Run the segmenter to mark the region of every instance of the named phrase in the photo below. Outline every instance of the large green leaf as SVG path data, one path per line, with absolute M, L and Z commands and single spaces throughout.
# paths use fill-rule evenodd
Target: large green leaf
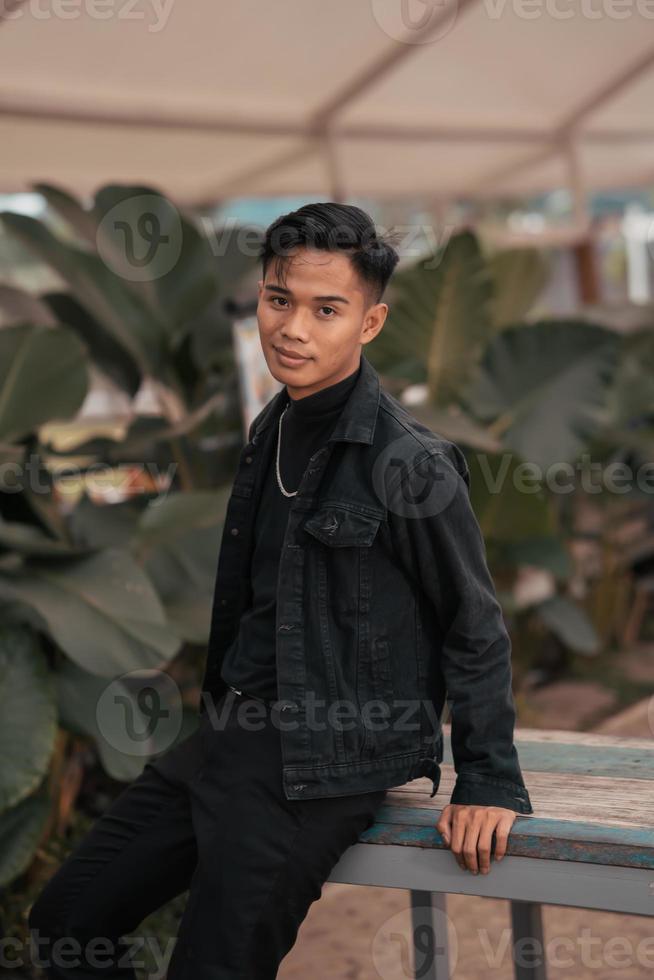
M 411 414 L 432 431 L 450 440 L 474 449 L 492 453 L 500 453 L 503 447 L 500 440 L 469 416 L 457 408 L 440 409 L 428 404 L 421 404 L 409 406 Z
M 491 294 L 491 281 L 475 235 L 468 230 L 456 235 L 438 252 L 395 274 L 389 315 L 382 331 L 371 345 L 371 361 L 388 375 L 403 376 L 412 381 L 428 381 L 431 403 L 441 406 L 458 401 L 461 385 L 468 378 L 490 330 L 489 305 Z
M 204 643 L 208 637 L 215 572 L 222 528 L 230 487 L 224 486 L 214 491 L 179 493 L 155 498 L 139 516 L 139 508 L 144 501 L 128 501 L 110 506 L 95 505 L 84 496 L 70 517 L 70 530 L 79 546 L 107 547 L 112 544 L 130 548 L 145 569 L 164 607 L 167 619 L 176 635 L 189 642 Z
M 23 555 L 42 556 L 50 556 L 54 555 L 69 556 L 77 552 L 81 554 L 83 550 L 72 547 L 69 542 L 61 539 L 49 537 L 38 526 L 15 521 L 6 521 L 0 518 L 0 549 L 4 548 L 11 549 Z
M 52 210 L 57 212 L 74 231 L 81 242 L 95 246 L 97 227 L 93 216 L 71 195 L 63 188 L 43 182 L 33 184 L 33 190 L 43 196 Z
M 621 340 L 619 365 L 608 398 L 608 412 L 611 425 L 617 428 L 640 425 L 649 417 L 650 423 L 654 420 L 654 325 L 623 336 Z
M 217 287 L 216 260 L 212 255 L 210 245 L 193 224 L 171 201 L 154 188 L 128 185 L 106 185 L 97 192 L 92 212 L 98 228 L 98 247 L 101 253 L 111 255 L 111 265 L 149 296 L 151 306 L 177 327 L 189 318 L 199 314 L 214 296 Z M 147 276 L 133 278 L 136 271 L 147 254 Z
M 576 652 L 586 655 L 593 655 L 599 652 L 601 645 L 600 639 L 590 619 L 581 607 L 566 597 L 556 595 L 539 604 L 534 608 L 538 615 L 553 633 L 558 636 L 561 641 Z
M 79 545 L 89 546 L 95 549 L 113 546 L 128 548 L 138 525 L 140 509 L 147 503 L 140 495 L 112 504 L 94 503 L 85 492 L 75 508 L 69 516 L 69 527 L 72 538 Z
M 57 239 L 43 223 L 24 215 L 4 211 L 0 216 L 6 228 L 35 254 L 53 268 L 69 286 L 71 291 L 79 302 L 131 356 L 142 373 L 151 373 L 158 376 L 165 370 L 167 348 L 172 324 L 149 306 L 138 291 L 95 253 L 67 244 Z
M 188 733 L 189 720 L 184 711 L 179 690 L 170 676 L 160 671 L 140 675 L 136 684 L 128 684 L 120 678 L 114 679 L 109 686 L 106 679 L 86 672 L 70 661 L 66 661 L 56 671 L 56 685 L 61 724 L 76 733 L 87 735 L 94 740 L 104 768 L 112 778 L 129 782 L 138 776 L 149 759 L 166 751 Z
M 28 323 L 41 326 L 55 326 L 58 321 L 41 298 L 14 287 L 4 284 L 0 284 L 0 325 L 4 326 Z
M 39 184 L 35 188 L 75 231 L 80 240 L 88 244 L 156 316 L 167 322 L 170 336 L 176 331 L 178 340 L 189 321 L 201 314 L 216 295 L 219 284 L 223 296 L 228 296 L 240 280 L 256 263 L 255 246 L 261 235 L 260 230 L 243 227 L 199 230 L 192 219 L 183 213 L 156 188 L 141 185 L 115 184 L 103 186 L 97 193 L 91 209 L 87 210 L 64 190 L 53 185 Z
M 521 321 L 530 310 L 546 283 L 549 270 L 547 261 L 543 252 L 534 248 L 515 248 L 496 252 L 488 259 L 488 267 L 493 284 L 493 293 L 490 310 L 493 326 L 496 330 Z
M 216 271 L 220 292 L 223 297 L 233 297 L 235 289 L 245 278 L 252 275 L 259 267 L 259 250 L 263 241 L 263 233 L 260 227 L 252 225 L 241 225 L 226 224 L 210 228 L 207 233 L 211 239 L 213 253 L 217 258 Z
M 219 373 L 225 373 L 232 377 L 234 376 L 234 351 L 232 337 L 233 319 L 226 314 L 224 306 L 225 298 L 219 294 L 200 315 L 185 324 L 184 331 L 188 336 L 193 363 L 203 374 L 209 368 Z
M 0 756 L 0 812 L 15 805 L 35 790 L 47 769 L 56 733 L 56 709 L 52 679 L 42 650 L 34 633 L 22 627 L 5 626 L 0 629 L 0 742 L 2 749 Z
M 148 552 L 145 569 L 154 583 L 166 610 L 166 614 L 176 633 L 189 643 L 204 644 L 208 641 L 214 585 L 222 528 L 222 524 L 212 527 L 187 529 L 173 540 L 160 542 L 156 548 Z
M 42 424 L 55 419 L 68 419 L 78 411 L 87 393 L 88 381 L 86 349 L 70 330 L 60 327 L 18 325 L 0 329 L 0 442 L 15 441 L 32 432 Z
M 138 532 L 134 540 L 134 549 L 140 553 L 150 548 L 171 543 L 189 531 L 196 529 L 211 529 L 223 522 L 231 487 L 224 486 L 210 491 L 178 492 L 159 497 L 151 501 L 140 516 Z
M 154 752 L 154 745 L 150 737 L 142 747 L 144 754 L 132 754 L 121 751 L 118 747 L 125 736 L 120 724 L 124 719 L 119 698 L 123 705 L 131 705 L 131 721 L 138 731 L 147 732 L 149 724 L 125 684 L 118 678 L 111 680 L 111 689 L 116 700 L 115 711 L 102 711 L 99 724 L 98 708 L 107 690 L 107 679 L 87 672 L 71 661 L 66 661 L 57 669 L 55 676 L 60 722 L 63 727 L 76 733 L 92 738 L 96 746 L 104 769 L 114 779 L 128 782 L 138 777 L 150 755 Z
M 96 366 L 120 388 L 132 398 L 137 392 L 143 379 L 134 359 L 106 328 L 71 294 L 62 292 L 54 293 L 43 294 L 42 299 L 61 322 L 66 324 L 79 335 L 88 348 L 91 358 Z
M 526 461 L 536 463 L 545 470 L 551 465 L 563 462 L 572 463 L 605 421 L 607 396 L 617 362 L 619 336 L 606 328 L 573 320 L 540 322 L 508 328 L 495 337 L 486 349 L 477 376 L 463 395 L 468 410 L 479 419 L 491 424 L 492 432 Z
M 37 611 L 53 639 L 69 657 L 90 673 L 108 677 L 139 668 L 157 667 L 174 656 L 180 647 L 180 640 L 173 632 L 151 581 L 129 552 L 116 548 L 110 548 L 86 558 L 74 560 L 29 561 L 17 573 L 0 577 L 0 590 L 10 599 L 18 600 Z
M 139 531 L 133 538 L 132 548 L 142 561 L 164 605 L 168 619 L 178 634 L 186 641 L 201 644 L 208 640 L 216 566 L 224 517 L 231 487 L 223 487 L 215 491 L 171 494 L 151 503 L 141 516 Z
M 501 543 L 518 542 L 528 538 L 550 536 L 556 534 L 556 522 L 551 496 L 540 483 L 528 479 L 522 468 L 522 460 L 507 452 L 500 455 L 483 452 L 466 453 L 470 477 L 470 499 L 485 538 Z
M 3 844 L 0 848 L 0 887 L 4 888 L 20 875 L 26 871 L 42 838 L 50 813 L 51 803 L 47 790 L 47 781 L 43 780 L 38 792 L 22 800 L 15 806 L 0 815 L 0 840 Z

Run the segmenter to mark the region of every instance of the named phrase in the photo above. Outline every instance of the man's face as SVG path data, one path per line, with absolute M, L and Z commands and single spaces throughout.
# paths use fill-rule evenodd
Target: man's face
M 286 385 L 291 398 L 303 397 L 345 378 L 358 367 L 362 345 L 370 342 L 382 328 L 389 307 L 384 303 L 373 303 L 346 253 L 302 248 L 294 250 L 285 263 L 284 283 L 278 277 L 278 263 L 273 260 L 269 265 L 264 280 L 259 281 L 257 316 L 262 349 L 269 369 L 275 378 Z M 301 355 L 292 359 L 288 354 Z

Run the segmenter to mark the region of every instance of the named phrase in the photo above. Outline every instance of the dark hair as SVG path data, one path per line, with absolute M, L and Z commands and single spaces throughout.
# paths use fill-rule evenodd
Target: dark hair
M 267 228 L 259 257 L 262 259 L 264 279 L 269 265 L 274 260 L 283 285 L 283 274 L 291 248 L 304 247 L 329 251 L 343 251 L 347 253 L 357 273 L 366 286 L 373 302 L 379 302 L 399 259 L 399 255 L 391 243 L 390 236 L 378 233 L 370 216 L 357 206 L 328 202 L 306 204 L 294 211 L 279 217 Z

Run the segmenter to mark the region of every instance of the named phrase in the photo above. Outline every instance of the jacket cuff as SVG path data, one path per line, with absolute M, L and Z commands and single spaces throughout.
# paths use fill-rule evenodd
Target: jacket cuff
M 456 804 L 504 807 L 523 814 L 530 814 L 534 812 L 527 790 L 523 785 L 500 779 L 476 773 L 462 773 L 458 776 L 449 803 Z

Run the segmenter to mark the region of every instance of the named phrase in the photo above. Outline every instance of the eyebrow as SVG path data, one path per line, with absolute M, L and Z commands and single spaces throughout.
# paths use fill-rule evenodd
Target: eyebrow
M 334 302 L 341 302 L 349 305 L 349 301 L 344 297 L 337 295 L 323 295 L 321 296 L 314 296 L 313 299 L 318 301 L 327 302 L 327 301 Z M 285 294 L 285 295 L 292 296 L 292 291 L 284 287 L 276 285 L 267 285 L 263 288 L 270 290 Z

